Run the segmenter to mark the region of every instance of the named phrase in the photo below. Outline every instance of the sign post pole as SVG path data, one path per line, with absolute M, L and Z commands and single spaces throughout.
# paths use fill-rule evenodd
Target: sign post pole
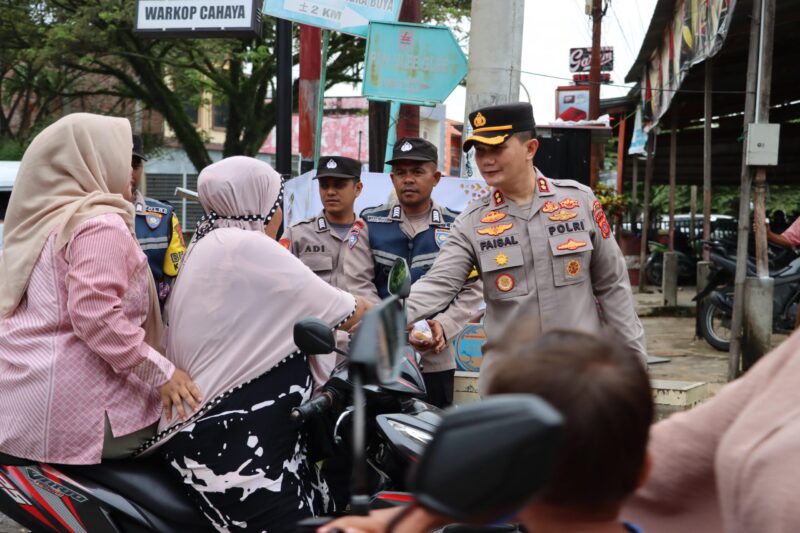
M 317 113 L 314 152 L 314 169 L 318 166 L 320 156 L 323 120 L 324 114 L 324 97 L 327 73 L 327 64 L 329 48 L 330 31 L 326 29 L 322 31 L 322 56 L 320 68 L 319 87 L 319 97 Z
M 394 101 L 390 101 L 390 114 L 385 155 L 385 161 L 391 160 L 393 150 L 397 137 L 397 125 L 399 120 L 400 108 L 400 102 Z M 391 172 L 391 165 L 385 164 L 384 168 L 384 172 Z

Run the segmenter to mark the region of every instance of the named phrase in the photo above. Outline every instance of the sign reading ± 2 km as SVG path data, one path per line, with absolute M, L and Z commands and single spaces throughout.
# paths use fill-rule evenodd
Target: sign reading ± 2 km
M 398 20 L 402 0 L 265 0 L 264 11 L 268 15 L 330 30 L 338 31 L 362 37 L 367 37 L 370 22 L 389 22 Z
M 467 60 L 450 29 L 445 27 L 403 23 L 372 23 L 368 39 L 363 87 L 363 95 L 373 100 L 384 100 L 423 105 L 431 105 L 443 102 L 467 74 L 468 70 Z

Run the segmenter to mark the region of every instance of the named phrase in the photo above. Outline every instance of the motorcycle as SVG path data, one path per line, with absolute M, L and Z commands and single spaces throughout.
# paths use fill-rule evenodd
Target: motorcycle
M 648 246 L 650 253 L 647 258 L 645 265 L 645 273 L 649 282 L 653 285 L 658 286 L 662 286 L 664 253 L 668 252 L 668 246 L 655 241 L 649 241 Z M 691 256 L 685 253 L 676 250 L 678 257 L 678 282 L 684 284 L 694 284 L 696 277 L 696 266 L 697 260 Z
M 167 473 L 158 458 L 106 461 L 97 465 L 59 465 L 40 463 L 0 453 L 0 512 L 32 531 L 52 531 L 64 533 L 105 532 L 120 533 L 214 531 L 210 524 L 189 499 L 180 483 Z M 351 394 L 353 405 L 343 410 L 336 434 L 341 434 L 345 419 L 353 418 L 353 449 L 363 450 L 364 392 L 375 420 L 369 424 L 380 437 L 371 436 L 368 456 L 376 474 L 375 489 L 404 488 L 405 472 L 421 453 L 439 422 L 439 412 L 418 399 L 425 396 L 424 382 L 415 358 L 405 353 L 405 318 L 396 296 L 392 301 L 383 303 L 364 317 L 360 334 L 356 335 L 347 372 L 341 369 L 330 381 L 325 393 L 299 408 L 291 417 L 299 423 L 316 411 L 324 411 L 333 406 L 333 393 L 340 402 L 347 402 Z M 329 345 L 317 343 L 316 348 L 325 346 L 325 350 L 316 352 L 308 346 L 317 331 L 326 342 L 334 342 L 330 325 L 317 321 L 316 328 L 308 326 L 298 339 L 312 353 L 330 353 Z M 362 509 L 370 503 L 358 458 L 354 465 L 354 478 L 358 479 L 355 509 Z M 400 271 L 394 284 L 407 293 L 410 286 Z M 387 493 L 373 500 L 386 504 L 397 501 L 397 497 Z M 383 364 L 376 364 L 374 354 L 382 354 Z
M 694 300 L 703 302 L 698 316 L 699 330 L 702 337 L 714 348 L 721 351 L 728 351 L 730 344 L 730 331 L 733 305 L 736 258 L 725 244 L 717 241 L 703 241 L 710 246 L 710 258 L 713 265 L 712 273 L 706 286 L 695 296 Z M 789 333 L 793 331 L 800 301 L 800 257 L 794 255 L 788 260 L 785 255 L 777 256 L 780 263 L 771 262 L 769 275 L 774 279 L 773 312 L 773 333 Z M 752 258 L 748 258 L 747 269 L 747 276 L 756 276 L 755 264 Z

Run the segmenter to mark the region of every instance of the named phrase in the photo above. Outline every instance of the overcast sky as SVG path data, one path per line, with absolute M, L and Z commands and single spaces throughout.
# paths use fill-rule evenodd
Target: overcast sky
M 561 85 L 570 85 L 571 75 L 569 71 L 569 48 L 591 46 L 591 21 L 584 11 L 585 0 L 525 0 L 525 11 L 521 82 L 530 94 L 537 122 L 544 123 L 554 119 L 555 89 Z M 614 46 L 615 59 L 612 83 L 621 85 L 638 52 L 657 0 L 610 0 L 606 16 L 603 21 L 602 46 Z M 446 102 L 448 118 L 461 121 L 464 117 L 464 87 L 458 87 Z M 347 86 L 337 86 L 327 93 L 332 96 L 360 94 L 360 90 Z M 604 86 L 601 93 L 602 98 L 625 95 L 628 89 Z M 525 91 L 520 90 L 520 101 L 528 100 Z M 536 74 L 568 78 L 564 80 L 548 78 Z

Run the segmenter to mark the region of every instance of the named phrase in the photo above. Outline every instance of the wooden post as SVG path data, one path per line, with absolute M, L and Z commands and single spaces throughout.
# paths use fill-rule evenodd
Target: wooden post
M 647 158 L 645 174 L 643 214 L 643 222 L 641 235 L 640 254 L 640 266 L 639 287 L 640 291 L 644 289 L 646 285 L 646 279 L 645 266 L 648 248 L 648 235 L 650 207 L 651 186 L 654 168 L 655 132 L 648 133 L 647 152 Z
M 670 140 L 669 180 L 669 221 L 668 248 L 670 252 L 674 252 L 675 216 L 675 207 L 677 163 L 677 137 L 678 111 L 677 107 L 673 107 L 672 112 Z
M 690 185 L 690 219 L 689 228 L 690 236 L 691 248 L 693 252 L 697 249 L 695 247 L 696 235 L 695 229 L 696 227 L 695 221 L 697 210 L 697 199 L 698 187 L 695 185 Z
M 713 59 L 706 59 L 705 68 L 704 105 L 704 151 L 703 174 L 703 240 L 709 240 L 711 233 L 710 223 L 711 211 L 712 147 L 712 93 Z M 703 249 L 703 261 L 710 261 L 710 250 L 708 246 L 704 244 Z
M 631 208 L 630 212 L 631 216 L 631 232 L 635 233 L 638 220 L 638 209 L 637 205 L 638 201 L 638 185 L 639 163 L 639 157 L 633 157 L 633 164 L 632 188 L 631 197 Z
M 749 207 L 751 194 L 752 176 L 750 168 L 746 164 L 746 154 L 743 149 L 740 192 L 737 249 L 737 259 L 735 277 L 734 298 L 731 325 L 731 340 L 729 352 L 728 380 L 733 381 L 739 374 L 741 351 L 743 315 L 744 307 L 744 289 L 746 275 L 748 240 L 750 224 L 750 211 Z M 756 98 L 755 98 L 760 36 L 761 6 L 762 0 L 753 0 L 749 45 L 745 105 L 743 120 L 745 130 L 755 117 Z
M 624 191 L 624 174 L 625 152 L 626 125 L 627 121 L 623 112 L 621 115 L 618 133 L 617 166 L 617 171 L 616 192 L 621 195 Z M 622 227 L 623 217 L 621 213 L 617 217 L 615 221 L 617 231 L 616 234 L 618 242 L 622 234 Z
M 601 65 L 601 33 L 603 13 L 602 0 L 592 0 L 592 6 L 591 15 L 593 20 L 592 41 L 592 48 L 589 81 L 590 86 L 589 113 L 589 119 L 594 120 L 599 117 L 600 109 L 600 87 Z M 592 143 L 590 150 L 590 184 L 593 189 L 597 184 L 599 176 L 599 167 L 602 156 L 600 145 Z

